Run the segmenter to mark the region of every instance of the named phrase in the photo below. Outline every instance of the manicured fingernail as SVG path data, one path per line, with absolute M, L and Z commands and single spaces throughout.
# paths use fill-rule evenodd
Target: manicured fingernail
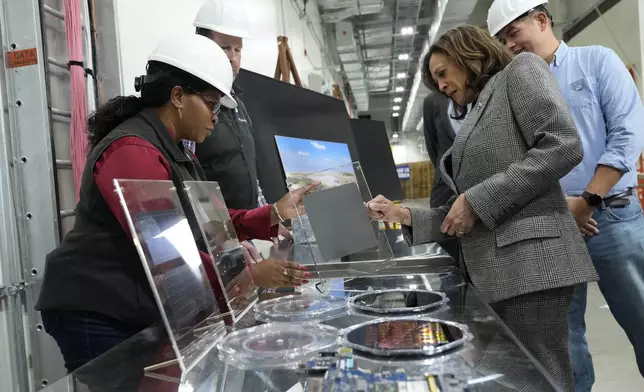
M 306 274 L 305 272 L 305 277 L 310 278 L 312 277 L 312 274 L 307 272 Z
M 309 281 L 307 280 L 302 281 L 305 283 L 309 283 Z
M 302 266 L 302 270 L 308 271 L 308 268 L 304 266 Z

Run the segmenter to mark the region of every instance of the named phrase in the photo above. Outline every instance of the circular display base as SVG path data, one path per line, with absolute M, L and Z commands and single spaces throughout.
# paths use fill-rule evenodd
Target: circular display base
M 263 336 L 250 336 L 247 340 L 242 342 L 242 348 L 249 352 L 253 352 L 258 355 L 280 353 L 299 349 L 315 342 L 317 338 L 309 332 L 291 331 L 286 331 L 282 332 L 268 333 Z
M 318 322 L 327 320 L 338 317 L 346 313 L 346 302 L 344 298 L 322 295 L 303 294 L 301 295 L 291 295 L 261 302 L 256 305 L 254 311 L 256 319 L 265 322 Z
M 440 292 L 420 290 L 396 289 L 394 290 L 381 290 L 360 294 L 355 296 L 350 299 L 348 304 L 349 308 L 360 312 L 382 314 L 413 314 L 425 312 L 429 310 L 443 306 L 447 301 L 445 294 Z
M 308 324 L 297 324 L 269 323 L 246 329 L 235 331 L 226 336 L 217 346 L 221 360 L 238 368 L 245 369 L 276 368 L 294 368 L 300 363 L 314 356 L 317 352 L 325 350 L 335 346 L 339 332 L 336 328 L 324 325 Z
M 454 322 L 424 317 L 398 317 L 396 318 L 381 318 L 350 327 L 342 331 L 341 338 L 341 344 L 355 350 L 378 356 L 429 356 L 436 355 L 463 345 L 472 338 L 467 326 Z

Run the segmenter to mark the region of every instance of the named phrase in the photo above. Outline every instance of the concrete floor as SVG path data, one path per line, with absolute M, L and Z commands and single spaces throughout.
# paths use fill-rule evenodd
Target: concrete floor
M 596 380 L 593 392 L 609 392 L 622 391 L 626 392 L 637 391 L 644 391 L 644 380 L 638 371 L 631 345 L 623 331 L 615 321 L 602 296 L 597 284 L 591 284 L 588 291 L 588 304 L 586 318 L 588 343 L 592 354 L 595 368 Z

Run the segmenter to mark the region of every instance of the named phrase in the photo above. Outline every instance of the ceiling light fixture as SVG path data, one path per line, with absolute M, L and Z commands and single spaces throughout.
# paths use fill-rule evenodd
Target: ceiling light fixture
M 402 92 L 404 91 L 404 87 L 400 86 L 398 87 L 396 87 L 395 91 L 398 92 Z
M 398 73 L 397 76 L 398 79 L 402 79 L 406 78 L 406 73 L 402 72 L 400 73 Z
M 399 111 L 400 110 L 400 106 L 396 105 L 391 108 L 395 111 Z
M 394 117 L 399 117 L 400 113 L 396 112 L 395 112 L 391 115 Z
M 402 102 L 402 97 L 396 97 L 395 99 L 394 97 L 394 102 L 397 103 L 398 103 Z
M 401 34 L 404 35 L 410 35 L 414 34 L 414 28 L 412 27 L 405 27 L 401 29 Z
M 397 133 L 393 133 L 392 138 L 395 139 L 399 138 L 399 134 Z
M 409 60 L 409 54 L 400 54 L 398 57 L 399 60 L 404 61 Z

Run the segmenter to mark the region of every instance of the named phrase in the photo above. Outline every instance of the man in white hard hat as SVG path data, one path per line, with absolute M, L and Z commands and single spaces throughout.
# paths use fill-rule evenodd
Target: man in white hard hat
M 251 209 L 265 203 L 258 181 L 256 155 L 252 124 L 243 102 L 240 100 L 241 92 L 238 86 L 234 86 L 233 95 L 237 103 L 237 109 L 231 110 L 223 109 L 219 116 L 219 122 L 214 131 L 204 142 L 195 146 L 187 145 L 193 149 L 203 168 L 208 181 L 218 181 L 228 208 Z M 250 21 L 243 3 L 239 0 L 207 0 L 200 9 L 194 21 L 197 34 L 209 38 L 215 42 L 224 50 L 230 61 L 235 77 L 241 69 L 241 59 L 244 39 L 250 38 Z M 280 225 L 279 235 L 291 238 L 290 232 Z
M 613 50 L 600 46 L 570 47 L 556 38 L 552 30 L 554 20 L 546 8 L 547 0 L 495 0 L 488 12 L 488 29 L 515 54 L 525 51 L 533 52 L 549 63 L 572 114 L 583 142 L 584 156 L 583 162 L 561 180 L 562 186 L 568 197 L 569 207 L 586 239 L 587 245 L 600 278 L 599 286 L 611 311 L 633 345 L 640 373 L 644 376 L 644 220 L 641 205 L 636 196 L 637 179 L 636 162 L 642 150 L 644 139 L 644 109 L 635 84 L 628 70 Z M 577 391 L 590 391 L 594 380 L 592 360 L 586 343 L 584 316 L 586 306 L 587 286 L 581 285 L 576 289 L 569 315 L 570 348 Z

